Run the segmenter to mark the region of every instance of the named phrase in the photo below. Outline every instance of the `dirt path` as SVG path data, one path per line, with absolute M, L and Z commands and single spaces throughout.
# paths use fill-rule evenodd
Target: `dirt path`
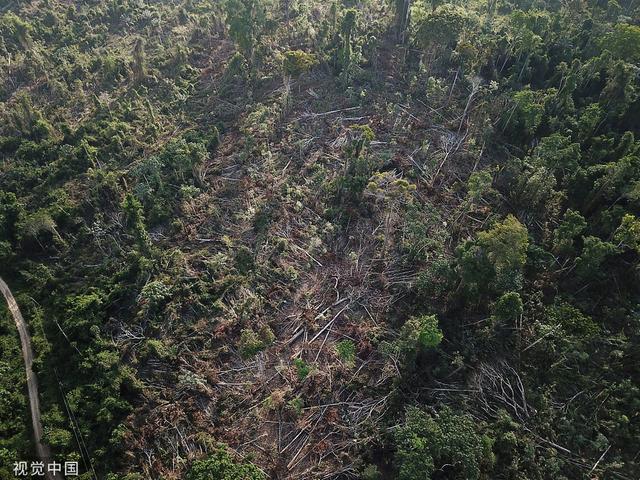
M 42 443 L 43 430 L 42 429 L 37 378 L 32 369 L 33 355 L 30 336 L 27 325 L 11 292 L 7 284 L 0 277 L 0 289 L 6 300 L 9 309 L 13 317 L 20 336 L 22 350 L 25 366 L 33 429 L 37 457 L 45 463 L 45 472 L 46 470 L 46 465 L 51 457 L 50 450 L 48 446 Z M 46 475 L 48 480 L 53 480 L 60 477 L 47 472 Z

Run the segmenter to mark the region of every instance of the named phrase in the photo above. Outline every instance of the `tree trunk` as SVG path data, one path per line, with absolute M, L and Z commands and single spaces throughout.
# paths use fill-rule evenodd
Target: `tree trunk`
M 397 13 L 398 17 L 398 42 L 404 45 L 406 41 L 406 32 L 409 26 L 410 20 L 410 14 L 411 0 L 396 0 L 397 2 L 398 9 Z

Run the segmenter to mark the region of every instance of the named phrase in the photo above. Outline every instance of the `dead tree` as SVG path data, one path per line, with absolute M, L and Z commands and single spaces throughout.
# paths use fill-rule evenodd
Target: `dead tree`
M 518 372 L 506 362 L 502 361 L 495 365 L 484 364 L 479 367 L 471 380 L 471 386 L 482 410 L 487 416 L 496 416 L 499 410 L 506 410 L 513 415 L 523 424 L 536 411 L 527 401 L 526 389 Z

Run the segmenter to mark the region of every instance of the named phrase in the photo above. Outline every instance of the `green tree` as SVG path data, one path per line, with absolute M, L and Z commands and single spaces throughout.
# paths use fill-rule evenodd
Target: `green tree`
M 412 373 L 415 368 L 416 362 L 419 356 L 433 350 L 439 345 L 443 338 L 443 333 L 439 327 L 438 320 L 436 315 L 423 315 L 419 316 L 413 316 L 406 320 L 401 329 L 397 338 L 393 342 L 383 343 L 383 350 L 396 358 L 400 359 L 407 373 Z
M 335 186 L 337 195 L 341 203 L 348 203 L 357 204 L 360 200 L 365 189 L 374 171 L 374 165 L 373 161 L 368 154 L 367 149 L 371 142 L 375 137 L 373 132 L 368 125 L 359 125 L 351 128 L 350 132 L 351 140 L 347 145 L 345 149 L 345 154 L 346 158 L 344 172 L 336 180 Z
M 640 156 L 633 154 L 623 156 L 618 160 L 592 166 L 588 168 L 587 172 L 594 178 L 593 182 L 593 186 L 588 196 L 587 202 L 584 208 L 587 212 L 593 211 L 604 202 L 611 201 L 615 202 L 618 199 L 624 196 L 632 189 L 634 184 L 640 179 Z
M 468 293 L 472 296 L 493 291 L 497 292 L 516 291 L 522 287 L 522 270 L 526 261 L 526 255 L 529 243 L 527 229 L 513 215 L 508 215 L 504 221 L 500 222 L 490 229 L 479 233 L 476 241 L 467 241 L 457 249 L 459 271 Z
M 24 207 L 19 203 L 18 199 L 14 193 L 0 191 L 0 259 L 7 260 L 12 252 L 14 244 L 17 238 L 18 230 L 17 232 L 19 222 L 24 215 Z
M 597 103 L 592 103 L 585 108 L 578 118 L 578 131 L 580 140 L 585 141 L 590 139 L 600 124 L 604 116 L 604 113 L 601 106 Z
M 483 250 L 494 267 L 498 276 L 516 270 L 521 270 L 526 260 L 526 256 L 527 248 L 529 243 L 527 229 L 513 215 L 509 215 L 502 221 L 489 230 L 478 233 L 478 243 Z
M 344 339 L 346 340 L 342 340 L 336 344 L 336 350 L 341 360 L 348 364 L 353 364 L 355 360 L 356 356 L 356 346 L 354 342 L 348 339 Z
M 186 475 L 186 480 L 266 480 L 266 475 L 253 464 L 244 462 L 242 463 L 235 462 L 224 446 L 220 445 L 208 459 L 194 461 Z
M 396 448 L 395 461 L 399 480 L 421 480 L 431 478 L 437 468 L 446 473 L 446 478 L 461 480 L 478 480 L 483 473 L 490 473 L 494 460 L 491 450 L 492 442 L 490 438 L 477 432 L 477 422 L 469 415 L 455 413 L 449 407 L 443 407 L 436 416 L 432 416 L 414 407 L 409 407 L 406 412 L 405 421 L 395 432 L 394 439 Z
M 510 50 L 515 57 L 515 61 L 512 67 L 512 74 L 511 79 L 514 85 L 519 85 L 523 77 L 528 79 L 531 75 L 530 66 L 533 59 L 543 54 L 544 38 L 548 32 L 550 20 L 550 16 L 548 12 L 533 9 L 526 11 L 516 9 L 508 16 L 509 36 Z
M 592 337 L 600 332 L 600 328 L 591 317 L 584 314 L 581 310 L 567 302 L 563 301 L 557 301 L 546 309 L 549 320 L 553 323 L 562 325 L 564 331 L 569 334 L 588 338 Z
M 510 133 L 510 137 L 515 138 L 527 138 L 533 136 L 540 125 L 543 118 L 545 107 L 546 92 L 540 91 L 534 91 L 527 87 L 512 94 L 513 105 L 510 111 L 505 112 L 505 120 L 504 129 Z
M 142 204 L 140 202 L 133 194 L 127 193 L 122 203 L 122 208 L 124 212 L 128 226 L 132 229 L 139 247 L 143 253 L 150 253 L 152 244 L 146 228 Z
M 555 253 L 563 255 L 569 255 L 575 253 L 574 243 L 576 238 L 582 234 L 587 227 L 587 223 L 584 217 L 579 212 L 569 209 L 565 213 L 563 219 L 554 231 L 553 238 L 553 248 Z
M 429 14 L 424 19 L 417 27 L 416 39 L 422 47 L 426 49 L 443 48 L 447 47 L 454 48 L 467 22 L 469 21 L 467 12 L 463 9 L 454 5 L 448 4 L 439 7 Z
M 132 68 L 135 82 L 139 83 L 143 81 L 146 75 L 145 55 L 144 46 L 144 41 L 142 38 L 138 38 L 134 44 L 133 57 Z
M 256 72 L 255 71 L 257 60 L 256 56 L 259 40 L 261 36 L 267 20 L 266 4 L 265 0 L 226 0 L 225 7 L 227 24 L 231 38 L 235 41 L 243 56 L 249 64 L 252 74 Z
M 606 277 L 606 272 L 602 268 L 603 264 L 608 257 L 618 252 L 618 250 L 616 246 L 608 242 L 602 241 L 600 238 L 592 236 L 583 237 L 583 248 L 581 254 L 576 260 L 576 273 L 578 277 L 585 281 L 599 280 Z
M 404 345 L 405 349 L 418 352 L 423 349 L 429 349 L 437 347 L 443 338 L 443 334 L 438 325 L 438 318 L 434 315 L 421 315 L 423 316 L 412 317 L 407 320 L 403 326 L 400 334 L 400 338 Z
M 610 64 L 607 69 L 607 80 L 605 85 L 600 94 L 599 101 L 611 122 L 621 118 L 627 113 L 630 106 L 634 104 L 638 97 L 634 66 L 628 64 L 623 61 L 617 61 Z
M 605 35 L 601 43 L 602 48 L 608 50 L 613 54 L 615 58 L 623 60 L 630 63 L 640 63 L 640 26 L 623 23 L 619 23 L 614 26 L 613 31 Z
M 307 71 L 318 63 L 316 55 L 307 53 L 301 50 L 289 50 L 284 53 L 283 68 L 285 75 L 294 76 L 298 76 Z
M 487 170 L 480 170 L 472 173 L 467 181 L 467 195 L 465 201 L 468 206 L 479 205 L 483 202 L 489 202 L 498 196 L 498 192 L 493 187 L 493 177 L 491 172 Z
M 25 216 L 20 226 L 20 237 L 36 240 L 44 248 L 46 245 L 41 244 L 41 240 L 45 240 L 47 235 L 61 244 L 65 244 L 58 230 L 57 225 L 55 221 L 47 210 L 42 209 L 26 216 Z
M 516 323 L 518 319 L 523 313 L 523 305 L 521 297 L 517 292 L 508 292 L 500 297 L 494 306 L 494 316 L 497 321 L 506 325 L 510 326 Z
M 352 40 L 353 32 L 357 19 L 357 10 L 350 8 L 344 11 L 340 27 L 341 37 L 341 42 L 338 54 L 338 65 L 341 73 L 340 74 L 343 85 L 347 85 L 351 78 L 354 66 L 353 57 L 353 49 Z
M 12 12 L 8 12 L 0 16 L 0 38 L 4 39 L 5 46 L 12 54 L 23 50 L 29 50 L 33 44 L 32 34 L 34 29 L 33 25 L 29 23 Z
M 275 338 L 273 333 L 269 327 L 264 325 L 258 333 L 251 329 L 243 329 L 241 335 L 238 346 L 240 354 L 243 358 L 247 359 L 252 357 L 272 344 Z
M 571 142 L 571 138 L 557 133 L 555 133 L 547 137 L 542 138 L 534 151 L 532 160 L 534 164 L 545 167 L 555 173 L 557 179 L 560 183 L 564 176 L 576 170 L 578 167 L 581 157 L 580 144 Z
M 636 253 L 640 254 L 640 219 L 633 215 L 629 214 L 625 214 L 623 217 L 620 225 L 616 231 L 614 237 L 615 241 L 619 242 L 618 247 L 624 247 L 636 251 Z

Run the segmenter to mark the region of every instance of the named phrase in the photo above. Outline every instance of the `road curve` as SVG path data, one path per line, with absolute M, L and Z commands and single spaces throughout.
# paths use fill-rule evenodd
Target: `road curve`
M 13 317 L 20 336 L 23 357 L 25 366 L 33 429 L 37 458 L 45 463 L 45 472 L 49 480 L 53 480 L 60 477 L 56 475 L 55 477 L 50 473 L 46 471 L 46 466 L 52 456 L 48 445 L 42 443 L 43 430 L 42 428 L 37 379 L 32 369 L 33 359 L 33 354 L 30 336 L 27 325 L 9 288 L 2 278 L 0 278 L 0 289 L 7 302 L 9 310 Z

